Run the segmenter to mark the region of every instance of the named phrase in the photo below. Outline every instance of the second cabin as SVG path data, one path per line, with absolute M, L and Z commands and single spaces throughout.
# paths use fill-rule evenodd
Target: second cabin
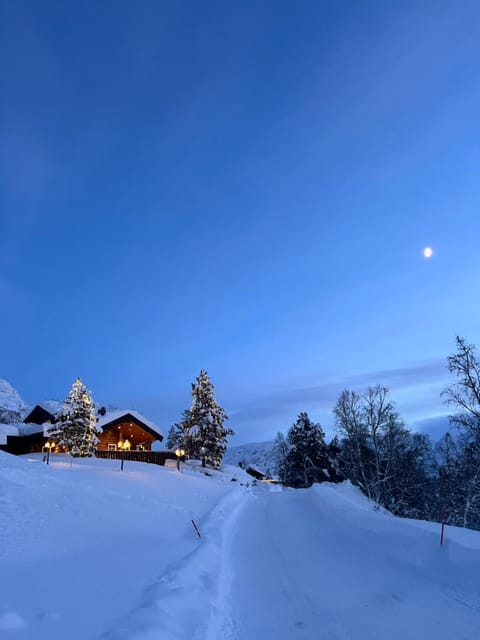
M 117 412 L 110 412 L 101 417 L 97 424 L 97 429 L 101 432 L 98 436 L 98 442 L 96 446 L 97 451 L 151 451 L 153 442 L 163 440 L 163 436 L 159 428 L 152 422 L 134 411 L 119 411 Z

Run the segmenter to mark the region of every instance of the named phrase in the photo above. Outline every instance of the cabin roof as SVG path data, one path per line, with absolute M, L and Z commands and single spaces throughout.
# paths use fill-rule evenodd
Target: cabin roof
M 45 422 L 55 423 L 55 415 L 45 407 L 43 403 L 35 405 L 25 417 L 23 422 L 29 424 L 29 423 L 42 424 Z
M 107 412 L 97 423 L 97 429 L 101 429 L 104 431 L 123 422 L 135 422 L 161 442 L 163 439 L 163 435 L 161 429 L 152 421 L 135 411 L 131 410 L 120 410 L 122 411 Z
M 13 424 L 6 424 L 0 423 L 0 445 L 7 445 L 7 436 L 19 436 L 19 425 L 15 423 Z

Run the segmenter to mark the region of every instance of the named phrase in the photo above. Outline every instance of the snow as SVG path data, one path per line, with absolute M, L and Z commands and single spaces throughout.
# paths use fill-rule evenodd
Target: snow
M 18 392 L 10 383 L 5 380 L 0 378 L 0 415 L 4 414 L 8 415 L 13 414 L 18 414 L 19 417 L 23 417 L 29 411 L 29 406 L 23 401 Z M 11 419 L 16 419 L 16 417 L 12 417 Z
M 276 464 L 273 457 L 273 441 L 266 441 L 268 442 L 251 443 L 229 447 L 224 458 L 225 463 L 235 465 L 241 462 L 245 468 L 248 466 L 254 466 L 259 469 L 264 473 L 272 475 L 276 475 Z
M 263 495 L 248 506 L 233 539 L 234 554 L 230 595 L 223 615 L 225 622 L 223 637 L 239 640 L 255 637 L 279 640 L 326 638 L 368 640 L 388 638 L 394 640 L 420 640 L 433 637 L 439 640 L 474 639 L 480 635 L 480 599 L 478 595 L 478 575 L 480 568 L 480 534 L 467 531 L 469 539 L 478 539 L 477 549 L 465 544 L 464 531 L 448 527 L 446 547 L 439 546 L 439 525 L 400 519 L 379 511 L 355 488 L 346 483 L 342 485 L 321 484 L 307 490 L 287 490 Z
M 38 433 L 42 433 L 47 434 L 48 429 L 50 429 L 52 425 L 49 423 L 44 423 L 43 425 L 39 425 L 32 423 L 20 423 L 16 426 L 18 426 L 19 436 L 25 436 L 32 435 Z
M 477 591 L 480 568 L 480 533 L 447 526 L 445 546 L 439 546 L 440 524 L 398 518 L 379 509 L 348 482 L 337 485 L 326 483 L 304 490 L 292 490 L 261 483 L 252 485 L 252 478 L 239 468 L 226 466 L 222 472 L 183 465 L 181 470 L 128 462 L 121 473 L 119 460 L 76 459 L 52 455 L 49 467 L 36 455 L 17 458 L 0 452 L 0 636 L 22 640 L 103 639 L 114 640 L 310 640 L 391 640 L 474 640 L 480 635 L 480 598 Z M 191 519 L 197 524 L 202 537 L 196 535 Z
M 28 410 L 28 406 L 21 398 L 18 392 L 10 383 L 5 380 L 0 378 L 0 407 L 12 411 L 17 411 L 22 413 Z
M 60 410 L 63 406 L 63 403 L 59 401 L 51 399 L 52 400 L 45 400 L 38 403 L 41 407 L 50 413 L 55 416 Z
M 199 580 L 198 599 L 207 611 L 218 568 L 215 536 L 219 535 L 223 518 L 230 517 L 232 509 L 250 489 L 244 485 L 252 479 L 237 468 L 224 473 L 209 471 L 210 475 L 183 467 L 183 473 L 156 465 L 128 462 L 120 472 L 120 460 L 72 459 L 66 456 L 50 455 L 50 465 L 44 465 L 40 454 L 16 457 L 0 451 L 0 612 L 3 629 L 15 627 L 15 638 L 33 640 L 76 640 L 100 637 L 122 637 L 122 629 L 127 629 L 133 620 L 147 630 L 167 623 L 157 605 L 146 606 L 154 598 L 165 599 L 168 591 L 173 610 L 167 614 L 175 616 L 182 602 L 186 606 L 184 595 L 170 593 L 172 581 L 182 582 L 190 588 Z M 192 526 L 192 517 L 203 535 L 199 540 Z M 203 608 L 190 623 L 201 624 Z M 189 563 L 199 549 L 195 567 Z
M 152 421 L 146 418 L 142 415 L 135 411 L 131 410 L 116 410 L 118 411 L 108 412 L 103 416 L 99 419 L 96 425 L 98 429 L 102 428 L 109 423 L 113 421 L 128 415 L 132 416 L 143 423 L 151 429 L 161 437 L 164 438 L 161 429 Z
M 7 445 L 7 436 L 19 436 L 19 426 L 17 423 L 11 424 L 6 424 L 0 423 L 0 445 Z

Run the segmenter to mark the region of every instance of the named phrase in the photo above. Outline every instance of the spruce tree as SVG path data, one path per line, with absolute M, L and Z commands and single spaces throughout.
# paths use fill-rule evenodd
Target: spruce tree
M 202 370 L 195 383 L 192 384 L 192 407 L 184 412 L 182 421 L 178 424 L 182 432 L 181 446 L 190 458 L 204 459 L 206 463 L 213 467 L 219 467 L 227 447 L 227 437 L 236 433 L 231 429 L 225 428 L 224 423 L 228 418 L 226 411 L 217 404 L 214 395 L 214 388 L 206 371 Z
M 48 435 L 66 448 L 73 457 L 88 457 L 94 455 L 97 438 L 95 407 L 90 393 L 78 377 L 74 382 L 68 395 L 58 415 L 56 424 L 49 430 Z
M 168 450 L 173 450 L 177 448 L 181 444 L 182 436 L 182 431 L 178 423 L 172 425 L 168 433 L 167 439 L 166 446 Z
M 307 413 L 303 412 L 299 414 L 298 418 L 289 431 L 287 437 L 287 442 L 289 446 L 288 452 L 279 469 L 281 480 L 289 486 L 297 488 L 308 487 L 317 482 L 322 482 L 329 479 L 326 471 L 329 465 L 324 432 L 320 425 L 311 421 Z
M 342 467 L 341 455 L 342 451 L 338 438 L 335 436 L 327 446 L 327 454 L 328 466 L 326 471 L 329 479 L 329 481 L 336 483 L 341 482 L 346 479 Z

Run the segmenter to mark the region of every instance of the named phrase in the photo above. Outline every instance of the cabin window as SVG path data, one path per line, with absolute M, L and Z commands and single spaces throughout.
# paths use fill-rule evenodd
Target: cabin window
M 145 446 L 143 444 L 139 444 L 136 446 L 136 450 L 139 451 L 145 451 Z
M 117 446 L 118 445 L 114 444 L 109 443 L 108 446 L 108 451 L 115 451 L 117 450 Z

